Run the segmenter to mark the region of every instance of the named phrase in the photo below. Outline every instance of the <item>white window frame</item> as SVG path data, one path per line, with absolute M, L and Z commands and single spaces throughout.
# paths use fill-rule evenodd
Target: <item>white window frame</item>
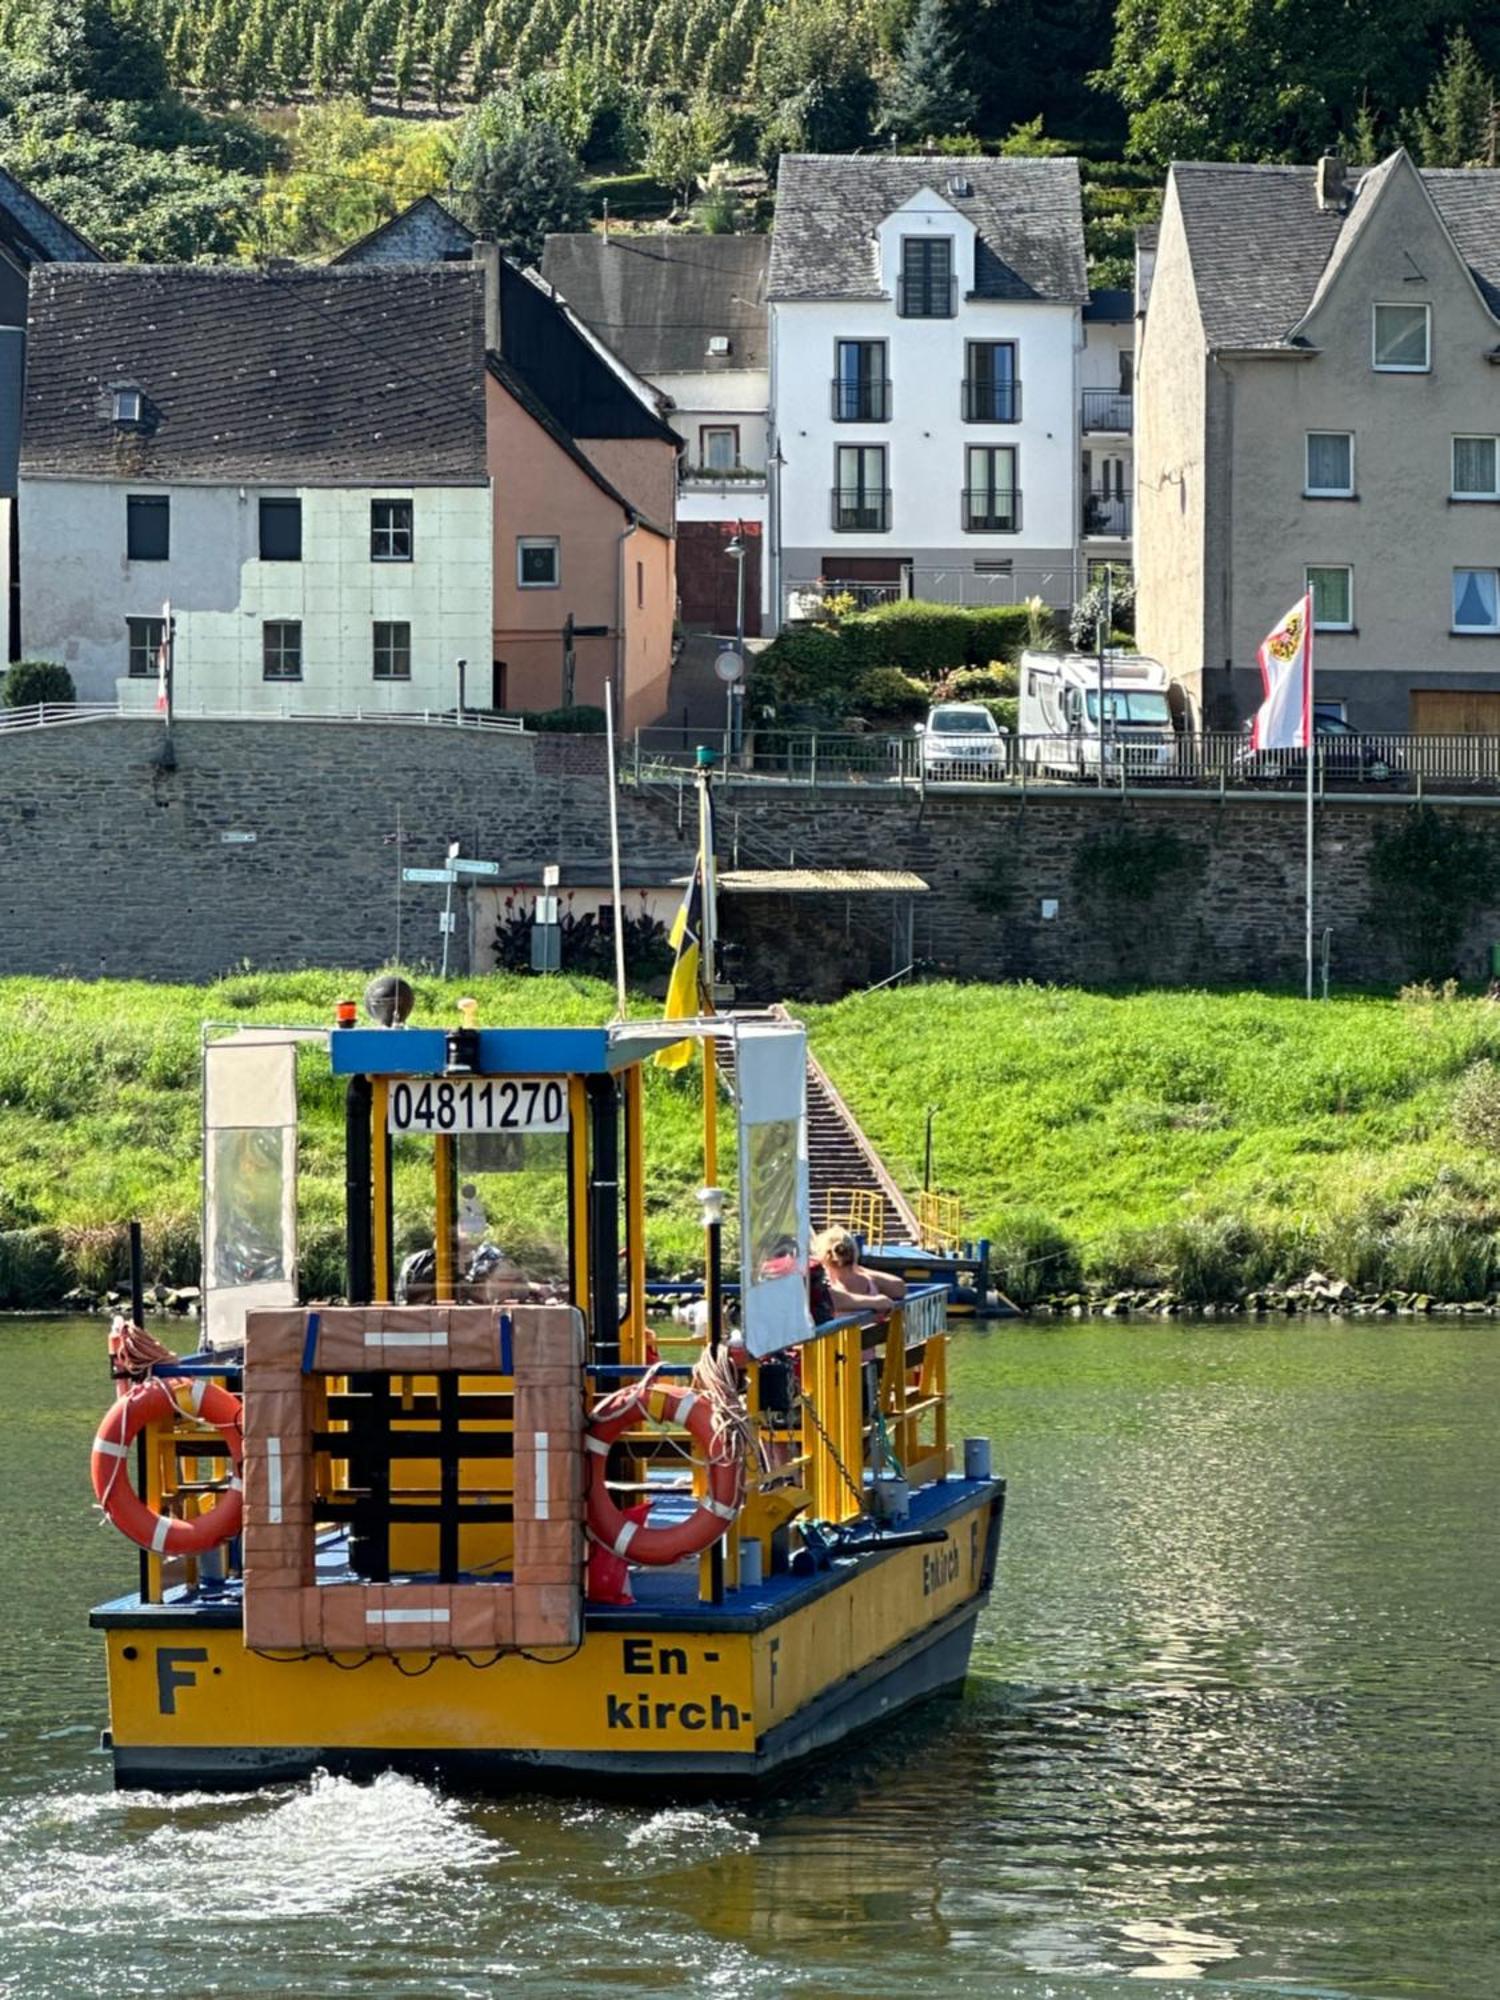
M 521 536 L 517 538 L 516 561 L 517 587 L 524 590 L 557 589 L 561 584 L 561 559 L 560 538 L 553 536 Z M 528 580 L 523 574 L 525 553 L 539 549 L 549 549 L 553 556 L 553 574 L 549 581 Z
M 1377 372 L 1404 373 L 1426 373 L 1431 371 L 1432 351 L 1432 310 L 1429 303 L 1413 301 L 1377 301 L 1372 303 L 1372 367 Z M 1379 314 L 1382 310 L 1421 311 L 1425 319 L 1425 359 L 1420 363 L 1382 362 L 1379 357 L 1379 338 L 1378 334 Z
M 372 679 L 382 685 L 409 684 L 413 678 L 411 624 L 410 620 L 374 620 L 372 624 Z M 394 671 L 394 664 L 404 654 L 405 672 Z M 395 637 L 404 632 L 404 643 Z M 382 657 L 387 670 L 382 671 Z
M 1355 493 L 1355 434 L 1351 431 L 1309 430 L 1304 437 L 1304 497 L 1319 498 L 1352 498 Z M 1311 472 L 1311 443 L 1314 438 L 1341 437 L 1347 439 L 1349 448 L 1349 469 L 1347 486 L 1333 488 L 1313 486 Z
M 1458 503 L 1493 501 L 1500 498 L 1500 437 L 1491 434 L 1473 433 L 1453 434 L 1450 444 L 1450 499 Z M 1491 487 L 1486 491 L 1460 491 L 1457 486 L 1456 472 L 1458 444 L 1474 442 L 1488 442 L 1492 449 L 1492 464 Z
M 381 563 L 411 563 L 414 559 L 414 501 L 410 495 L 380 495 L 372 498 L 370 512 L 371 561 Z M 406 509 L 404 525 L 398 523 L 395 510 Z M 376 518 L 380 510 L 387 510 L 384 519 Z M 401 551 L 399 544 L 404 536 L 405 550 Z
M 1453 567 L 1450 606 L 1450 630 L 1456 634 L 1466 636 L 1500 636 L 1500 572 L 1491 566 L 1471 564 Z M 1457 577 L 1480 573 L 1490 576 L 1494 584 L 1494 593 L 1497 609 L 1495 622 L 1486 626 L 1460 625 L 1457 621 Z
M 1313 632 L 1346 633 L 1356 630 L 1353 566 L 1349 564 L 1333 563 L 1322 563 L 1306 566 L 1304 573 L 1305 588 L 1310 594 L 1314 592 L 1313 574 L 1341 571 L 1348 577 L 1348 621 L 1334 622 L 1318 619 L 1315 592 L 1313 597 L 1314 609 Z
M 300 684 L 303 679 L 303 621 L 299 619 L 264 619 L 262 629 L 262 681 L 274 685 Z M 275 655 L 278 671 L 271 671 L 272 653 L 269 635 L 273 629 L 280 635 L 294 631 L 297 639 L 290 643 L 282 636 L 275 643 Z M 295 672 L 284 671 L 286 659 L 294 646 L 297 664 Z
M 161 617 L 146 616 L 127 616 L 127 677 L 133 680 L 158 679 L 160 671 L 159 657 L 164 638 L 164 621 Z M 144 628 L 140 642 L 136 642 L 138 628 Z
M 739 468 L 740 462 L 739 425 L 723 422 L 700 425 L 700 466 L 705 471 L 733 471 Z M 729 463 L 724 466 L 715 465 L 712 460 L 710 439 L 727 438 L 729 442 Z

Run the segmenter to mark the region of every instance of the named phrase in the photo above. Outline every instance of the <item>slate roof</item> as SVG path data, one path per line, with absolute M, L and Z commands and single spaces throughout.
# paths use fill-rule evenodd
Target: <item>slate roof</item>
M 328 260 L 329 264 L 411 262 L 461 260 L 470 255 L 476 234 L 432 195 L 424 195 Z
M 1315 167 L 1214 163 L 1176 163 L 1171 167 L 1207 340 L 1211 349 L 1283 345 L 1367 224 L 1378 190 L 1404 157 L 1398 153 L 1374 169 L 1348 173 L 1352 199 L 1345 210 L 1317 206 Z M 1493 312 L 1500 314 L 1500 175 L 1490 170 L 1422 170 L 1422 179 Z
M 543 277 L 558 290 L 576 314 L 632 369 L 644 376 L 762 370 L 769 366 L 766 279 L 771 244 L 765 235 L 621 234 L 606 238 L 598 234 L 558 234 L 547 237 L 541 268 Z M 709 354 L 709 340 L 727 335 L 731 349 L 725 357 Z
M 649 438 L 678 447 L 681 441 L 647 400 L 651 392 L 643 384 L 633 387 L 617 364 L 599 351 L 598 336 L 591 337 L 540 278 L 502 259 L 500 333 L 503 354 L 569 435 L 583 440 Z
M 1042 159 L 873 155 L 783 155 L 780 160 L 768 288 L 771 300 L 879 299 L 875 232 L 881 222 L 923 188 L 932 190 L 973 221 L 978 233 L 974 297 L 1082 303 L 1088 294 L 1077 160 L 1069 157 Z M 973 192 L 963 197 L 947 192 L 950 178 L 966 179 Z
M 1100 324 L 1127 324 L 1134 318 L 1134 302 L 1131 290 L 1119 288 L 1105 288 L 1091 291 L 1082 312 L 1082 318 L 1085 323 Z
M 339 269 L 49 264 L 32 271 L 21 468 L 25 474 L 195 482 L 256 481 L 292 484 L 473 483 L 486 475 L 481 273 L 471 264 L 349 266 Z M 145 398 L 146 420 L 139 430 L 121 431 L 112 420 L 112 388 L 137 387 Z
M 99 251 L 37 195 L 5 170 L 0 168 L 0 239 L 26 269 L 39 262 L 84 262 L 101 260 Z

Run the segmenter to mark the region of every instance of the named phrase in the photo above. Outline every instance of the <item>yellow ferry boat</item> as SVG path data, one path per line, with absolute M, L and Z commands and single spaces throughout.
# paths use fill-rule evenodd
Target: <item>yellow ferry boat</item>
M 965 1677 L 976 1619 L 994 1579 L 1005 1492 L 977 1439 L 957 1459 L 949 1433 L 945 1286 L 912 1287 L 884 1320 L 865 1310 L 817 1322 L 810 1307 L 804 1031 L 779 1012 L 535 1029 L 406 1024 L 410 989 L 392 979 L 371 987 L 375 1023 L 315 1031 L 248 1029 L 205 1036 L 204 1290 L 200 1353 L 167 1358 L 128 1326 L 117 1342 L 120 1395 L 95 1438 L 94 1485 L 105 1511 L 142 1546 L 140 1589 L 92 1611 L 106 1645 L 115 1782 L 156 1788 L 253 1785 L 312 1773 L 400 1770 L 475 1784 L 747 1789 Z M 685 1052 L 703 1061 L 705 1285 L 687 1328 L 662 1329 L 661 1293 L 647 1281 L 647 1064 Z M 347 1304 L 299 1303 L 294 1252 L 297 1046 L 310 1038 L 345 1084 Z M 719 1187 L 720 1041 L 732 1046 L 733 1190 Z M 723 1281 L 725 1233 L 738 1245 L 739 1285 Z M 551 1269 L 536 1227 L 557 1218 Z M 403 1268 L 398 1246 L 431 1245 Z

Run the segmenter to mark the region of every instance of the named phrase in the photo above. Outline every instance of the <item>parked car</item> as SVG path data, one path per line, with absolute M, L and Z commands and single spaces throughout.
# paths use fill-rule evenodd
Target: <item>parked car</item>
M 1388 782 L 1403 775 L 1392 760 L 1387 739 L 1368 735 L 1342 717 L 1334 708 L 1315 707 L 1314 736 L 1325 782 Z M 1257 750 L 1247 745 L 1236 760 L 1237 774 L 1248 783 L 1306 782 L 1306 751 L 1299 749 Z
M 924 724 L 918 726 L 924 777 L 930 780 L 999 777 L 1007 766 L 1007 741 L 990 709 L 980 703 L 949 703 L 932 707 Z

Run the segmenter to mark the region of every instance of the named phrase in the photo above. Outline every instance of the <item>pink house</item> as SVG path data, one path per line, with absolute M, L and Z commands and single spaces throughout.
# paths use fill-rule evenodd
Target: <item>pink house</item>
M 678 439 L 657 413 L 651 393 L 605 351 L 540 280 L 501 259 L 493 246 L 480 243 L 474 252 L 486 275 L 487 453 L 494 503 L 493 705 L 517 711 L 603 704 L 605 684 L 612 679 L 622 731 L 659 721 L 668 712 L 676 597 L 674 516 Z

